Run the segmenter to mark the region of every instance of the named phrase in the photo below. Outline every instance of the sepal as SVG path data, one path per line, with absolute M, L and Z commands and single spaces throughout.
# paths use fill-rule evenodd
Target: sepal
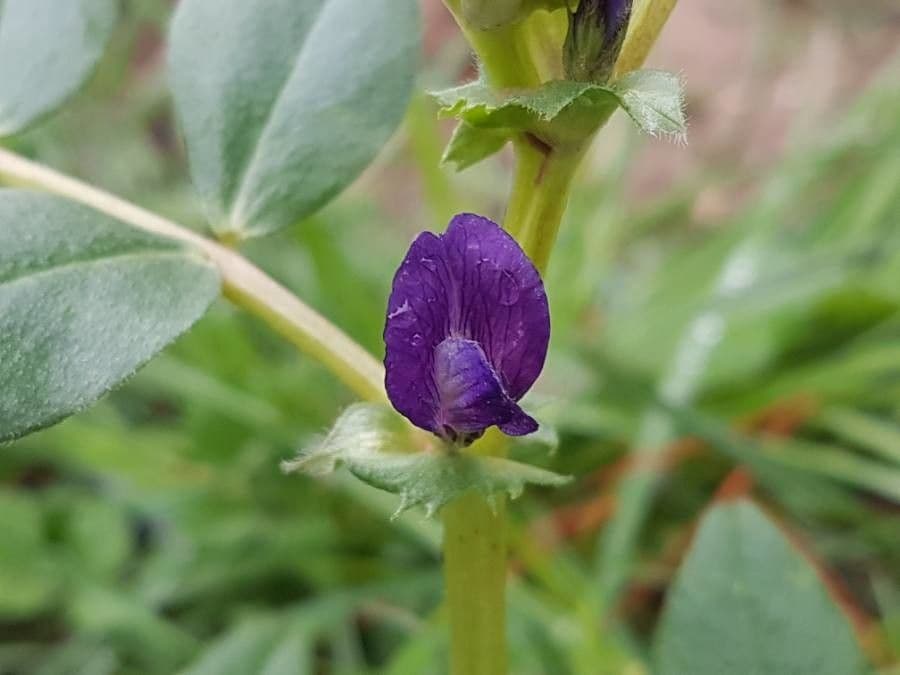
M 286 472 L 300 471 L 312 475 L 326 475 L 343 466 L 361 480 L 376 488 L 400 495 L 400 503 L 393 517 L 421 505 L 430 517 L 444 505 L 467 492 L 474 491 L 490 499 L 503 493 L 514 499 L 522 493 L 526 485 L 559 486 L 568 482 L 570 478 L 536 467 L 497 457 L 481 457 L 450 449 L 435 439 L 426 439 L 411 429 L 399 415 L 383 404 L 358 403 L 346 409 L 325 438 L 317 444 L 303 451 L 294 460 L 283 462 L 282 469 Z
M 641 131 L 652 136 L 668 136 L 682 141 L 686 133 L 683 86 L 678 75 L 658 70 L 640 70 L 628 74 L 611 84 L 556 80 L 534 89 L 512 90 L 494 90 L 483 79 L 431 94 L 440 105 L 439 114 L 444 117 L 454 117 L 462 121 L 444 153 L 444 162 L 454 162 L 460 170 L 499 150 L 505 141 L 520 133 L 530 133 L 551 147 L 585 141 L 603 124 L 617 107 L 622 107 Z

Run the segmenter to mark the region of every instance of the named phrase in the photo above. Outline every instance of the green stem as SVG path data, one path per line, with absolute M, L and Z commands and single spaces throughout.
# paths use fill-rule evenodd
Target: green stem
M 455 675 L 504 675 L 507 671 L 505 611 L 506 543 L 505 504 L 502 497 L 496 497 L 493 504 L 480 495 L 470 493 L 444 508 L 444 530 L 445 580 L 451 634 L 451 672 Z M 504 225 L 541 270 L 545 269 L 565 209 L 572 180 L 584 150 L 562 152 L 525 139 L 516 143 L 517 163 L 516 175 Z M 506 438 L 493 429 L 468 450 L 483 455 L 501 455 L 506 453 Z
M 0 148 L 0 177 L 15 185 L 40 188 L 84 204 L 128 224 L 158 235 L 184 242 L 196 248 L 216 265 L 221 275 L 224 295 L 236 304 L 261 318 L 304 352 L 322 363 L 361 398 L 378 402 L 386 401 L 383 367 L 376 359 L 337 327 L 239 254 L 188 229 L 108 193 Z
M 451 672 L 455 675 L 505 675 L 507 667 L 506 628 L 505 619 L 506 541 L 505 500 L 497 495 L 492 503 L 479 494 L 469 493 L 445 507 L 443 514 L 444 534 L 445 583 L 451 633 Z M 564 153 L 522 141 L 516 144 L 518 165 L 505 225 L 540 269 L 545 269 L 564 212 L 572 180 L 584 151 Z M 507 440 L 499 431 L 491 430 L 468 451 L 485 455 L 503 455 L 506 451 Z
M 515 142 L 516 168 L 513 186 L 504 222 L 504 226 L 517 240 L 541 272 L 545 272 L 568 201 L 573 179 L 590 140 L 575 148 L 563 150 L 547 146 L 537 139 L 527 135 Z
M 445 507 L 442 513 L 445 531 L 444 540 L 445 581 L 451 633 L 451 671 L 453 675 L 504 675 L 507 671 L 505 608 L 506 548 L 505 501 L 498 497 L 492 507 L 481 494 L 469 493 Z
M 470 493 L 444 507 L 443 511 L 445 582 L 451 636 L 451 672 L 455 675 L 503 675 L 507 674 L 506 609 L 505 589 L 507 568 L 505 501 L 500 495 L 490 503 L 480 494 Z M 563 152 L 549 147 L 534 139 L 524 137 L 516 142 L 517 171 L 504 225 L 541 270 L 545 268 L 565 209 L 571 181 L 588 142 L 575 151 Z M 479 57 L 489 81 L 495 87 L 536 87 L 542 83 L 541 71 L 530 48 L 532 38 L 522 23 L 483 32 L 467 25 L 461 16 L 459 0 L 444 0 Z M 503 455 L 506 451 L 506 438 L 493 429 L 470 448 L 471 452 L 488 455 Z
M 461 4 L 460 0 L 445 0 L 445 4 L 453 15 L 468 42 L 478 56 L 490 83 L 495 87 L 501 88 L 514 87 L 537 87 L 541 82 L 540 74 L 531 54 L 528 40 L 524 36 L 522 22 L 488 30 L 481 30 L 469 25 L 462 16 Z

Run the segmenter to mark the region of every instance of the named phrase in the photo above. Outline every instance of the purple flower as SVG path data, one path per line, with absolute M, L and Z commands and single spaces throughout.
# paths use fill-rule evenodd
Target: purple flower
M 395 408 L 415 425 L 453 442 L 469 443 L 494 424 L 509 435 L 524 435 L 537 430 L 539 424 L 516 403 L 529 390 L 543 368 L 549 340 L 550 328 L 548 302 L 539 273 L 514 239 L 491 220 L 474 214 L 455 215 L 443 236 L 425 232 L 416 237 L 394 278 L 384 333 L 387 394 Z
M 624 42 L 631 14 L 632 0 L 580 0 L 577 10 L 569 14 L 569 28 L 564 48 L 564 63 L 567 76 L 573 80 L 605 83 L 612 72 Z

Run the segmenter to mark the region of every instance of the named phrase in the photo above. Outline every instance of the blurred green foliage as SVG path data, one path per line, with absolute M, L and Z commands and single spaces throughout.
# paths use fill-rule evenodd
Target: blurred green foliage
M 625 182 L 638 146 L 630 139 L 601 170 L 584 172 L 548 276 L 555 332 L 547 370 L 529 403 L 561 433 L 559 452 L 522 457 L 579 479 L 562 490 L 531 490 L 512 507 L 511 655 L 515 674 L 559 673 L 641 672 L 661 602 L 698 516 L 737 465 L 745 467 L 755 496 L 805 543 L 853 612 L 870 659 L 890 669 L 900 643 L 900 97 L 895 64 L 828 124 L 801 136 L 778 166 L 750 179 L 754 198 L 711 228 L 695 221 L 692 207 L 701 189 L 739 182 L 715 165 L 683 178 L 661 199 L 625 201 Z M 281 474 L 278 463 L 326 427 L 353 400 L 345 389 L 254 320 L 220 302 L 189 334 L 100 405 L 53 428 L 4 448 L 0 458 L 0 673 L 361 673 L 438 674 L 444 661 L 437 524 L 414 512 L 389 523 L 397 499 L 340 475 L 325 481 Z M 412 231 L 438 228 L 452 209 L 495 212 L 504 199 L 508 170 L 499 159 L 454 178 L 437 169 L 436 124 L 427 103 L 416 101 L 404 131 L 362 181 L 331 206 L 300 226 L 247 246 L 249 255 L 377 355 L 389 282 Z M 190 225 L 203 222 L 190 189 L 157 51 L 170 8 L 161 0 L 129 2 L 112 45 L 88 90 L 52 120 L 13 141 L 14 148 Z M 448 81 L 458 60 L 430 64 Z M 634 456 L 663 469 L 635 472 Z

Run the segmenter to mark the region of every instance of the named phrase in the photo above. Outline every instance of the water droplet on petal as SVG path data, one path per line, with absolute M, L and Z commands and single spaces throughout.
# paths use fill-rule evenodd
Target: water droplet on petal
M 388 313 L 388 320 L 396 326 L 401 327 L 409 326 L 414 322 L 416 317 L 407 298 L 399 307 Z
M 423 266 L 429 270 L 433 272 L 437 270 L 437 265 L 434 259 L 427 257 L 423 257 L 420 261 Z
M 421 345 L 424 341 L 424 337 L 418 333 L 414 333 L 411 337 L 409 341 L 413 347 L 417 347 Z
M 499 300 L 502 305 L 509 306 L 515 304 L 519 297 L 520 291 L 519 284 L 511 272 L 504 270 L 501 275 L 500 282 L 500 295 Z

